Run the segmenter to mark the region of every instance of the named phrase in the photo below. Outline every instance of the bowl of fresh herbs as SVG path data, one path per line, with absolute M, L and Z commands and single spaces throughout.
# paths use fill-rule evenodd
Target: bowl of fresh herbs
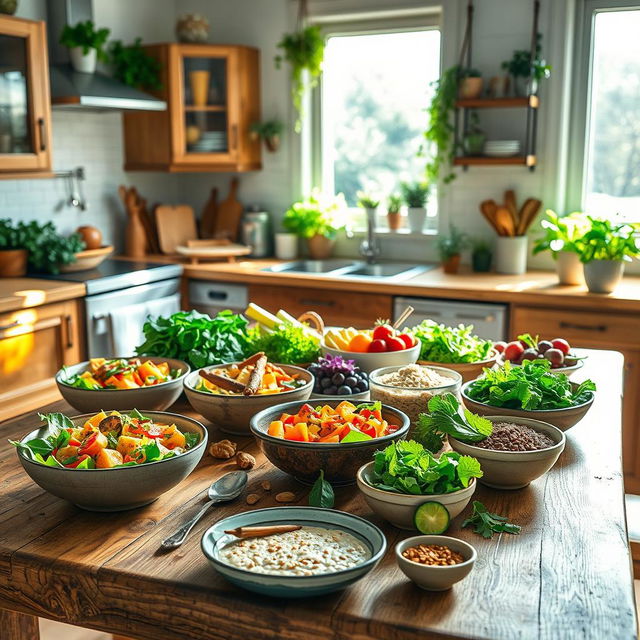
M 498 354 L 491 341 L 482 339 L 473 333 L 473 326 L 460 325 L 456 327 L 450 327 L 437 323 L 432 320 L 426 319 L 411 329 L 404 329 L 416 338 L 421 346 L 418 363 L 429 365 L 442 365 L 461 374 L 464 382 L 471 380 L 481 375 L 483 368 L 490 367 L 494 364 Z
M 463 401 L 468 409 L 483 416 L 501 414 L 499 415 L 534 419 L 550 423 L 563 431 L 568 430 L 583 418 L 594 402 L 596 386 L 591 380 L 585 380 L 579 384 L 570 381 L 566 375 L 551 371 L 550 363 L 544 359 L 524 361 L 520 366 L 514 366 L 508 361 L 496 369 L 485 369 L 483 375 L 475 380 L 466 383 L 461 390 Z
M 396 442 L 375 453 L 374 460 L 361 467 L 357 474 L 357 485 L 369 507 L 377 514 L 401 529 L 412 530 L 419 528 L 420 523 L 416 524 L 416 517 L 420 517 L 420 507 L 427 503 L 440 503 L 449 514 L 442 523 L 442 529 L 431 529 L 428 533 L 443 533 L 448 526 L 450 518 L 457 516 L 468 504 L 476 488 L 476 478 L 482 477 L 481 465 L 475 458 L 452 451 L 444 452 L 438 457 L 418 442 L 412 440 Z M 426 530 L 420 525 L 421 532 Z

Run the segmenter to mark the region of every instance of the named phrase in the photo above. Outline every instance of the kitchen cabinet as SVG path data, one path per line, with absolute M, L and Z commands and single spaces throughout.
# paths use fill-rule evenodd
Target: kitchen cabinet
M 250 125 L 260 119 L 259 50 L 250 47 L 171 43 L 146 46 L 145 50 L 161 63 L 161 75 L 162 89 L 154 93 L 167 102 L 167 110 L 159 112 L 147 111 L 124 113 L 125 170 L 146 170 L 176 172 L 246 171 L 261 169 L 261 141 L 250 136 Z
M 637 332 L 638 322 L 637 315 L 630 314 L 581 311 L 577 313 L 572 310 L 515 306 L 512 311 L 511 322 L 511 338 L 525 332 L 546 337 L 565 337 L 574 347 L 585 348 L 608 349 L 622 353 L 624 358 L 623 417 L 623 462 L 626 493 L 640 494 L 640 398 L 638 394 L 640 387 L 640 337 Z M 607 425 L 602 423 L 603 443 L 607 442 Z
M 0 421 L 31 410 L 60 398 L 54 379 L 55 373 L 64 365 L 74 364 L 82 360 L 82 352 L 79 301 L 71 300 L 0 314 Z
M 0 15 L 0 178 L 32 177 L 36 174 L 49 172 L 51 168 L 51 122 L 47 48 L 44 22 L 37 22 Z
M 249 285 L 249 300 L 273 313 L 282 308 L 295 317 L 307 311 L 316 311 L 323 319 L 326 326 L 354 326 L 358 328 L 368 328 L 379 318 L 392 318 L 392 296 L 338 291 L 323 289 L 253 285 Z

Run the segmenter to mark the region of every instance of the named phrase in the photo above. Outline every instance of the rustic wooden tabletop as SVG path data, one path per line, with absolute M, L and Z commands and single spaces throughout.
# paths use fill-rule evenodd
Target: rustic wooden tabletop
M 228 584 L 208 563 L 199 548 L 201 534 L 218 518 L 247 509 L 274 506 L 277 491 L 294 490 L 298 504 L 306 504 L 308 489 L 268 464 L 251 438 L 238 439 L 241 448 L 257 456 L 258 465 L 251 473 L 247 493 L 268 478 L 273 488 L 252 508 L 241 498 L 227 506 L 213 508 L 178 551 L 160 553 L 159 542 L 199 508 L 212 481 L 236 465 L 205 457 L 191 477 L 150 505 L 134 511 L 112 514 L 88 513 L 39 489 L 23 471 L 7 439 L 22 436 L 37 425 L 34 413 L 0 424 L 0 552 L 0 640 L 38 639 L 35 615 L 148 640 L 257 639 L 305 640 L 310 637 L 361 640 L 372 638 L 396 640 L 443 638 L 522 639 L 628 639 L 637 637 L 633 585 L 624 513 L 621 455 L 620 395 L 623 358 L 613 352 L 592 352 L 583 372 L 599 384 L 597 399 L 587 417 L 567 433 L 567 447 L 552 471 L 523 490 L 497 491 L 480 486 L 474 497 L 523 527 L 521 536 L 501 535 L 487 541 L 459 525 L 470 509 L 454 520 L 448 533 L 473 543 L 479 556 L 471 575 L 447 593 L 429 593 L 416 588 L 396 567 L 393 545 L 410 534 L 391 527 L 372 514 L 354 487 L 336 490 L 337 508 L 367 517 L 384 529 L 390 546 L 384 559 L 373 572 L 345 591 L 312 600 L 285 601 L 256 596 Z M 45 408 L 75 413 L 62 402 Z M 171 410 L 194 415 L 181 402 Z

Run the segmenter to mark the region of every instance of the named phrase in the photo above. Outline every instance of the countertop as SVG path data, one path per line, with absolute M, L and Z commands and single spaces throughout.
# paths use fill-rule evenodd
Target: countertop
M 9 312 L 42 305 L 86 296 L 85 284 L 33 278 L 0 278 L 0 312 Z

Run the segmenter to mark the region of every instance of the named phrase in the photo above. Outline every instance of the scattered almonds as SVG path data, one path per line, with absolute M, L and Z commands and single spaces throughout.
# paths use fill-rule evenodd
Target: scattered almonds
M 270 491 L 271 489 L 271 485 L 270 481 L 266 480 L 261 481 L 261 485 L 262 489 L 266 491 Z
M 259 495 L 255 493 L 251 493 L 246 496 L 246 500 L 247 504 L 252 505 L 256 503 L 260 500 L 260 495 Z
M 256 462 L 254 456 L 245 452 L 238 452 L 236 455 L 236 462 L 239 468 L 247 470 L 251 469 L 255 466 Z
M 440 545 L 425 545 L 421 544 L 415 547 L 410 547 L 402 552 L 403 557 L 420 564 L 443 566 L 459 564 L 465 561 L 462 555 L 446 546 Z
M 280 492 L 275 496 L 275 500 L 280 503 L 287 503 L 295 501 L 296 497 L 294 493 L 287 491 L 285 492 Z
M 236 443 L 226 439 L 211 444 L 208 451 L 211 456 L 220 459 L 231 459 L 236 453 L 237 447 Z

